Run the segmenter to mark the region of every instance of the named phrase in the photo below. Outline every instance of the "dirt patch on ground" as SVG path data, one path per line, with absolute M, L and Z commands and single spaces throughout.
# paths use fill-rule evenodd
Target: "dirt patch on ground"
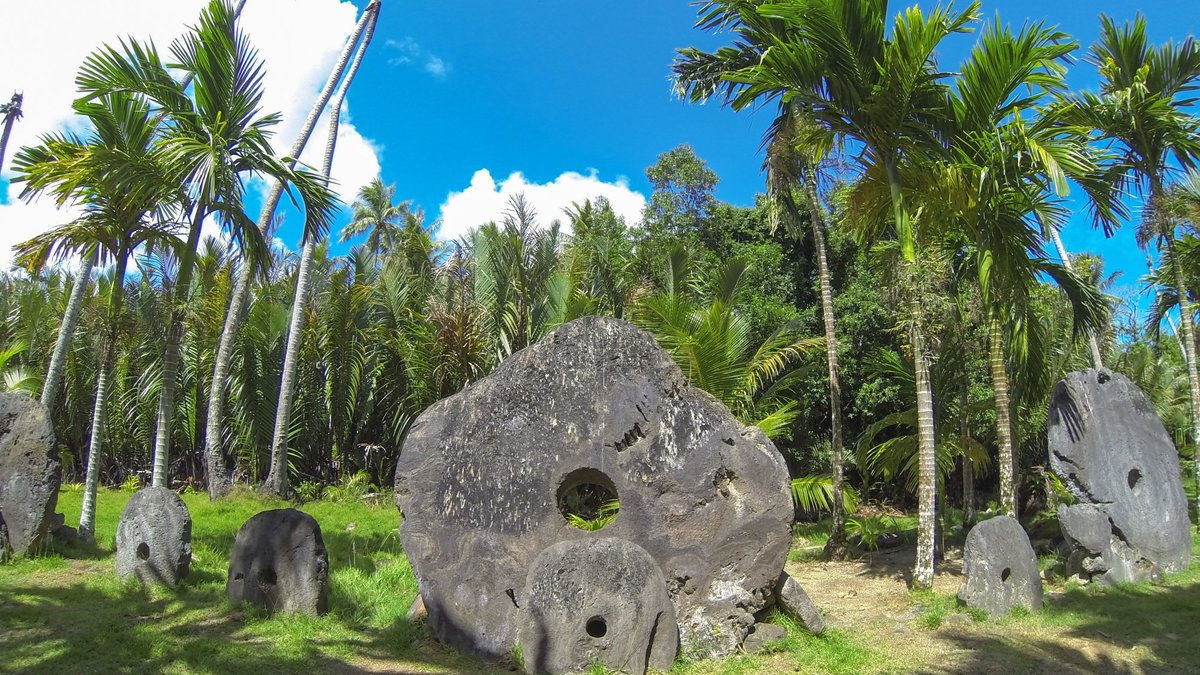
M 908 591 L 916 552 L 909 548 L 867 554 L 849 562 L 791 562 L 786 568 L 825 613 L 829 625 L 853 637 L 857 643 L 887 656 L 878 666 L 879 672 L 964 673 L 1139 673 L 1187 671 L 1161 662 L 1154 655 L 1153 645 L 1130 644 L 1099 631 L 1088 632 L 1049 621 L 999 619 L 977 622 L 961 607 L 931 606 Z M 936 567 L 934 592 L 955 595 L 962 581 L 961 549 L 950 549 Z M 1045 587 L 1051 606 L 1062 597 L 1062 588 Z

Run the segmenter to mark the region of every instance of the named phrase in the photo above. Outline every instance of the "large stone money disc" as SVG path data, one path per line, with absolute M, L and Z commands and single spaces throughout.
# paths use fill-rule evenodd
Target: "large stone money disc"
M 521 597 L 530 565 L 542 550 L 557 542 L 588 537 L 623 538 L 647 550 L 663 571 L 679 624 L 682 650 L 691 656 L 714 656 L 735 651 L 754 623 L 753 614 L 767 605 L 789 550 L 792 513 L 788 473 L 782 456 L 759 430 L 741 425 L 718 400 L 687 383 L 680 370 L 650 335 L 620 320 L 589 317 L 563 325 L 537 344 L 510 357 L 489 376 L 429 408 L 412 426 L 396 468 L 396 502 L 403 515 L 401 540 L 413 564 L 434 634 L 442 641 L 485 658 L 506 655 L 517 643 Z M 618 516 L 600 531 L 588 532 L 569 525 L 560 507 L 572 493 L 598 486 L 619 498 Z

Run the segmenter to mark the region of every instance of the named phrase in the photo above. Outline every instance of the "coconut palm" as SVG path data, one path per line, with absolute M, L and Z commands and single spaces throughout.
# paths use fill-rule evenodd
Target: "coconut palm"
M 223 431 L 225 396 L 239 326 L 243 320 L 254 273 L 257 266 L 243 263 L 233 290 L 218 344 L 208 399 L 208 413 L 205 440 L 205 455 L 209 495 L 214 499 L 226 493 L 232 485 L 225 466 L 223 446 Z M 321 113 L 325 108 L 347 67 L 366 25 L 380 10 L 380 0 L 372 0 L 365 9 L 362 16 L 347 40 L 337 62 L 302 126 L 285 162 L 289 168 L 295 168 L 295 159 L 303 151 Z M 274 181 L 259 215 L 257 226 L 265 237 L 274 220 L 276 210 L 284 188 L 284 182 Z
M 316 239 L 306 236 L 302 249 L 300 265 L 298 269 L 294 301 L 271 448 L 271 469 L 263 489 L 281 496 L 288 494 L 287 442 L 290 425 L 292 398 L 295 392 L 301 333 L 304 323 L 305 311 L 310 289 L 310 276 Z M 341 108 L 354 77 L 362 61 L 373 34 L 378 13 L 373 11 L 370 16 L 354 58 L 332 102 L 329 115 L 329 130 L 321 171 L 324 176 L 330 174 L 338 134 Z
M 1176 168 L 1194 169 L 1200 159 L 1200 120 L 1189 111 L 1197 100 L 1192 93 L 1200 86 L 1200 47 L 1190 38 L 1178 44 L 1169 42 L 1156 48 L 1148 43 L 1145 18 L 1141 15 L 1121 26 L 1102 14 L 1100 38 L 1087 54 L 1087 61 L 1098 68 L 1101 80 L 1099 93 L 1083 93 L 1077 100 L 1082 115 L 1120 156 L 1116 164 L 1123 179 L 1117 187 L 1130 187 L 1145 199 L 1138 239 L 1143 246 L 1155 241 L 1170 266 L 1161 280 L 1173 288 L 1177 297 L 1185 300 L 1180 324 L 1188 370 L 1194 442 L 1200 441 L 1200 370 L 1197 365 L 1196 339 L 1185 273 L 1175 253 L 1177 224 L 1165 207 L 1169 178 Z
M 173 310 L 163 357 L 155 439 L 153 484 L 166 485 L 181 340 L 202 222 L 215 216 L 244 249 L 261 257 L 266 247 L 261 233 L 244 214 L 242 202 L 248 175 L 260 175 L 294 185 L 304 204 L 306 237 L 317 236 L 327 229 L 335 200 L 323 182 L 305 170 L 295 170 L 274 156 L 268 141 L 271 128 L 280 121 L 278 114 L 260 114 L 263 75 L 262 64 L 243 32 L 237 26 L 235 9 L 221 0 L 210 0 L 193 29 L 172 44 L 171 51 L 177 63 L 165 65 L 153 46 L 130 40 L 119 50 L 108 45 L 87 58 L 76 82 L 89 98 L 113 91 L 133 91 L 150 98 L 164 119 L 160 141 L 170 174 L 187 194 L 188 231 L 185 248 L 181 249 Z M 191 75 L 191 97 L 180 82 L 173 79 L 170 68 Z
M 785 222 L 794 229 L 802 224 L 801 212 L 806 215 L 812 232 L 817 263 L 829 378 L 832 472 L 830 489 L 832 522 L 826 553 L 839 560 L 847 554 L 843 500 L 843 452 L 841 394 L 832 288 L 825 243 L 826 224 L 818 193 L 818 175 L 823 155 L 829 150 L 833 139 L 818 125 L 805 118 L 801 106 L 789 102 L 780 106 L 780 114 L 769 129 L 763 144 L 767 149 L 764 167 L 767 171 L 773 225 Z M 774 39 L 786 39 L 785 24 L 780 20 L 758 13 L 755 8 L 762 3 L 741 1 L 707 2 L 699 11 L 697 27 L 706 30 L 735 30 L 741 41 L 711 53 L 692 48 L 682 50 L 674 65 L 678 89 L 695 102 L 701 102 L 719 91 L 724 91 L 726 104 L 732 101 L 739 88 L 724 78 L 742 68 L 751 67 Z
M 913 584 L 926 588 L 933 583 L 936 496 L 935 427 L 923 304 L 920 295 L 923 251 L 937 238 L 940 224 L 914 216 L 902 169 L 907 165 L 920 165 L 924 157 L 943 156 L 941 135 L 949 115 L 946 75 L 936 69 L 935 52 L 946 36 L 967 31 L 978 15 L 978 2 L 960 12 L 940 6 L 925 14 L 915 6 L 898 13 L 889 31 L 887 1 L 875 0 L 847 3 L 834 0 L 801 0 L 753 7 L 759 15 L 782 23 L 759 59 L 724 77 L 732 83 L 731 104 L 736 110 L 768 100 L 797 103 L 834 138 L 860 144 L 863 151 L 854 155 L 866 175 L 887 185 L 892 217 L 851 218 L 849 223 L 860 244 L 892 240 L 900 256 L 901 288 L 906 290 L 906 327 L 915 370 L 921 472 L 918 550 Z
M 342 231 L 340 240 L 344 242 L 361 235 L 367 235 L 365 245 L 368 250 L 377 255 L 397 250 L 403 240 L 403 230 L 411 211 L 411 203 L 407 201 L 395 204 L 395 186 L 385 184 L 379 176 L 361 188 L 354 204 L 351 221 Z
M 109 289 L 106 317 L 100 338 L 94 409 L 79 532 L 86 539 L 93 537 L 99 460 L 104 433 L 104 417 L 111 385 L 109 376 L 117 339 L 118 321 L 123 305 L 125 270 L 134 250 L 145 244 L 176 244 L 173 210 L 180 196 L 175 186 L 164 180 L 167 160 L 162 148 L 155 143 L 158 121 L 144 97 L 117 91 L 90 101 L 78 101 L 74 108 L 92 124 L 94 134 L 85 140 L 69 134 L 43 137 L 41 145 L 23 149 L 15 158 L 26 199 L 43 192 L 82 203 L 84 214 L 76 221 L 57 227 L 18 246 L 19 259 L 31 270 L 40 270 L 52 259 L 62 260 L 80 252 L 114 264 L 115 270 Z M 75 284 L 87 283 L 82 276 Z

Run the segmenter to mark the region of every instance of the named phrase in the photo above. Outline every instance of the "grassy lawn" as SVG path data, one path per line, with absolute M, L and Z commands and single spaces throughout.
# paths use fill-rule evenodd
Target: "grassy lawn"
M 78 548 L 0 566 L 0 672 L 431 672 L 508 673 L 516 669 L 512 663 L 487 664 L 443 648 L 404 618 L 417 588 L 397 538 L 398 514 L 387 497 L 373 503 L 310 502 L 300 507 L 319 520 L 330 559 L 330 613 L 323 617 L 273 616 L 228 603 L 223 593 L 229 554 L 237 528 L 255 512 L 287 505 L 246 495 L 213 504 L 203 494 L 184 497 L 193 516 L 193 564 L 190 576 L 174 591 L 121 583 L 114 576 L 112 543 L 119 513 L 132 492 L 102 491 L 99 500 L 96 548 Z M 1134 585 L 1117 588 L 1048 586 L 1045 610 L 992 620 L 959 606 L 953 594 L 958 581 L 950 561 L 932 592 L 907 592 L 903 582 L 904 553 L 877 554 L 849 563 L 819 563 L 813 550 L 825 542 L 828 525 L 799 525 L 788 571 L 802 581 L 834 627 L 821 637 L 813 637 L 782 615 L 770 619 L 789 628 L 789 635 L 760 653 L 704 662 L 677 663 L 672 674 L 923 672 L 1190 672 L 1200 658 L 1200 565 L 1173 576 L 1160 586 Z M 72 521 L 78 517 L 80 493 L 64 490 L 59 509 Z M 904 531 L 913 524 L 898 518 Z

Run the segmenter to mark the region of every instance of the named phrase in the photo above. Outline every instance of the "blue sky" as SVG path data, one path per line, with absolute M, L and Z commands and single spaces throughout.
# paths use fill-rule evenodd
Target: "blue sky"
M 689 142 L 719 175 L 718 198 L 748 206 L 762 187 L 758 146 L 772 111 L 733 113 L 714 102 L 700 107 L 674 99 L 668 77 L 676 47 L 713 48 L 730 40 L 730 35 L 707 35 L 693 29 L 696 8 L 685 0 L 650 0 L 615 2 L 547 2 L 543 0 L 464 0 L 454 3 L 385 1 L 374 43 L 350 93 L 348 115 L 353 137 L 340 143 L 334 171 L 349 196 L 376 170 L 397 187 L 397 196 L 421 204 L 431 219 L 438 217 L 450 194 L 465 192 L 482 169 L 498 184 L 519 171 L 522 185 L 540 186 L 556 182 L 571 195 L 598 185 L 648 196 L 644 171 L 660 153 Z M 124 34 L 152 35 L 163 48 L 181 25 L 195 16 L 199 0 L 138 11 L 139 0 L 92 4 L 84 0 L 62 0 L 75 9 L 21 3 L 15 11 L 30 14 L 0 27 L 0 56 L 15 67 L 0 75 L 0 94 L 52 80 L 68 93 L 79 53 Z M 283 91 L 267 104 L 285 109 L 285 121 L 301 117 L 307 106 L 302 84 L 316 89 L 354 19 L 354 7 L 336 0 L 250 0 L 243 18 L 253 41 L 267 55 L 293 52 L 269 62 L 268 89 Z M 1195 31 L 1198 15 L 1190 2 L 1159 0 L 1044 3 L 1030 0 L 985 1 L 982 12 L 1013 24 L 1043 19 L 1074 35 L 1085 47 L 1096 39 L 1100 11 L 1124 20 L 1140 9 L 1148 17 L 1152 40 L 1181 39 Z M 1070 250 L 1102 253 L 1110 270 L 1124 270 L 1126 288 L 1136 288 L 1145 263 L 1127 228 L 1110 241 L 1091 230 L 1082 217 L 1064 232 Z M 53 11 L 63 17 L 64 31 L 37 38 L 42 56 L 35 61 L 15 27 Z M 37 93 L 19 133 L 39 133 L 65 122 L 31 107 L 53 96 Z M 975 37 L 956 36 L 948 41 L 941 61 L 948 70 L 962 61 Z M 0 206 L 0 231 L 22 232 L 25 216 Z M 1089 65 L 1078 63 L 1069 77 L 1075 87 L 1094 87 L 1095 76 Z M 279 237 L 294 249 L 298 226 L 291 217 Z M 56 70 L 32 75 L 42 62 L 61 52 L 63 62 Z M 284 147 L 292 134 L 286 122 L 279 135 Z M 325 134 L 319 125 L 309 149 L 320 144 Z M 277 87 L 274 79 L 283 70 L 290 79 Z M 570 181 L 560 180 L 571 171 L 580 175 Z M 542 212 L 545 221 L 560 214 Z
M 721 177 L 717 196 L 734 204 L 749 205 L 763 185 L 758 144 L 772 111 L 734 113 L 715 104 L 689 105 L 671 96 L 668 70 L 676 48 L 693 45 L 708 49 L 727 42 L 729 35 L 708 36 L 692 28 L 696 9 L 685 2 L 571 3 L 520 2 L 389 3 L 381 16 L 379 30 L 384 39 L 409 40 L 447 64 L 442 77 L 424 71 L 421 62 L 389 63 L 396 49 L 378 44 L 355 85 L 355 93 L 371 92 L 369 105 L 356 113 L 355 122 L 365 135 L 382 143 L 383 176 L 406 198 L 413 198 L 434 213 L 449 189 L 462 190 L 465 177 L 485 166 L 495 177 L 521 170 L 530 181 L 546 182 L 566 171 L 597 170 L 602 181 L 627 176 L 632 189 L 649 194 L 644 171 L 657 155 L 681 143 L 690 143 Z M 1075 36 L 1084 48 L 1097 38 L 1101 11 L 1117 19 L 1132 18 L 1138 7 L 1147 17 L 1152 40 L 1181 39 L 1194 32 L 1200 14 L 1185 3 L 1160 0 L 1045 3 L 1028 0 L 983 3 L 983 13 L 989 20 L 996 11 L 1008 24 L 1043 19 Z M 1144 258 L 1133 243 L 1131 227 L 1107 241 L 1081 218 L 1064 232 L 1069 249 L 1103 254 L 1109 270 L 1123 270 L 1126 285 L 1134 285 L 1144 269 Z M 947 69 L 961 62 L 975 37 L 956 35 L 940 58 Z M 1071 71 L 1070 82 L 1079 89 L 1096 86 L 1094 69 L 1080 61 Z

